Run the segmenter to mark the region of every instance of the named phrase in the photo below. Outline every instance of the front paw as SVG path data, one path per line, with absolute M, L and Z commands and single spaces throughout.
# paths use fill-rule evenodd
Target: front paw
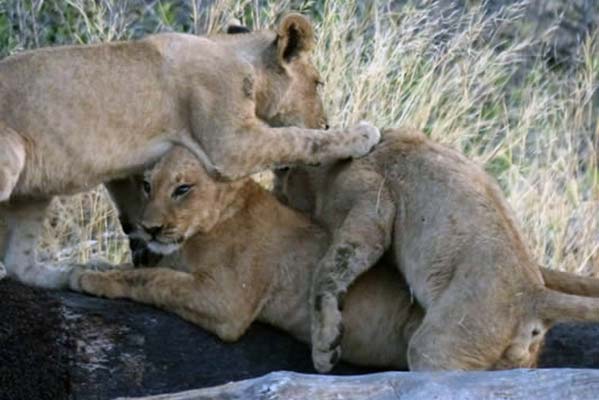
M 81 285 L 81 278 L 84 274 L 89 272 L 89 270 L 83 266 L 76 265 L 72 268 L 69 275 L 68 280 L 68 288 L 73 291 L 79 292 L 83 292 Z
M 116 266 L 101 258 L 95 258 L 84 264 L 79 264 L 71 265 L 68 280 L 68 285 L 69 289 L 79 292 L 83 292 L 87 291 L 82 283 L 82 279 L 84 276 L 89 277 L 90 275 L 99 274 L 116 269 L 129 269 L 133 267 L 130 265 L 120 265 Z
M 342 314 L 339 310 L 338 300 L 334 296 L 328 295 L 318 295 L 315 299 L 315 307 L 312 322 L 312 358 L 315 369 L 321 373 L 329 372 L 337 363 L 341 356 L 341 343 L 343 336 Z
M 380 142 L 381 136 L 379 129 L 367 121 L 360 121 L 359 123 L 350 129 L 351 134 L 356 136 L 356 142 L 352 156 L 356 158 L 361 157 L 369 153 L 376 144 Z
M 69 289 L 78 292 L 94 296 L 110 298 L 117 298 L 123 296 L 121 285 L 113 281 L 111 278 L 112 271 L 100 272 L 102 271 L 94 271 L 84 267 L 77 266 L 72 269 L 69 279 Z

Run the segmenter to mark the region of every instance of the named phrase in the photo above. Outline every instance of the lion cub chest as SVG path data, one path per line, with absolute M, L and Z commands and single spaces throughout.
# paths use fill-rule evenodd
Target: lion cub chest
M 269 268 L 269 260 L 272 255 L 262 246 L 254 244 L 251 233 L 240 227 L 232 229 L 236 226 L 232 222 L 231 226 L 218 227 L 208 234 L 199 234 L 189 239 L 181 250 L 181 260 L 188 272 L 195 275 L 200 279 L 209 279 L 220 286 L 228 295 L 236 296 L 240 302 L 247 301 L 255 302 L 258 297 L 265 297 L 273 280 L 271 268 Z

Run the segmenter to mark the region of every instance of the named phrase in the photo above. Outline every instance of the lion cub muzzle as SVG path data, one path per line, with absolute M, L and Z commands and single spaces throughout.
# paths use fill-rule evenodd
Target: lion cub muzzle
M 170 232 L 163 224 L 154 224 L 146 222 L 142 222 L 140 225 L 142 229 L 141 238 L 147 243 L 147 247 L 153 252 L 164 255 L 170 254 L 178 250 L 181 246 L 185 238 Z

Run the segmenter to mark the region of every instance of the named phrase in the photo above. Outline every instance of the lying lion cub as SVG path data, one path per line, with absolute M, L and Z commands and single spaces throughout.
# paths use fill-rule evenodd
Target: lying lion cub
M 170 151 L 148 175 L 145 185 L 147 199 L 142 222 L 151 249 L 166 254 L 157 267 L 101 272 L 80 269 L 71 277 L 70 288 L 87 293 L 112 298 L 127 298 L 161 307 L 205 328 L 227 341 L 237 340 L 255 320 L 266 322 L 287 331 L 300 340 L 309 341 L 310 334 L 309 292 L 315 267 L 330 243 L 325 232 L 302 214 L 280 204 L 273 195 L 250 179 L 227 183 L 217 182 L 210 177 L 200 163 L 185 150 L 180 148 Z M 410 295 L 400 275 L 393 266 L 381 263 L 356 281 L 348 294 L 344 314 L 347 332 L 343 339 L 344 359 L 362 365 L 406 369 L 406 345 L 412 332 L 422 318 L 421 308 L 410 300 Z
M 558 320 L 599 321 L 599 300 L 571 295 L 599 295 L 597 281 L 539 268 L 533 260 L 512 214 L 497 184 L 477 165 L 458 152 L 430 141 L 422 133 L 401 129 L 384 132 L 382 141 L 368 157 L 319 168 L 296 168 L 280 173 L 276 188 L 291 206 L 307 211 L 324 224 L 332 234 L 332 243 L 319 265 L 312 294 L 312 340 L 314 365 L 321 373 L 330 370 L 339 357 L 342 332 L 340 302 L 354 279 L 373 265 L 390 248 L 395 262 L 427 315 L 409 342 L 408 361 L 411 370 L 482 369 L 532 365 L 547 328 Z
M 325 131 L 326 120 L 318 90 L 321 79 L 309 59 L 314 43 L 314 31 L 308 19 L 293 13 L 284 18 L 276 30 L 236 35 L 196 36 L 180 34 L 159 34 L 137 41 L 50 48 L 25 52 L 0 60 L 0 218 L 8 221 L 7 245 L 0 243 L 0 257 L 10 274 L 25 283 L 53 288 L 65 286 L 70 269 L 35 266 L 36 239 L 52 196 L 81 192 L 101 183 L 125 177 L 142 170 L 177 144 L 190 149 L 212 176 L 233 180 L 278 165 L 320 162 L 333 159 L 364 155 L 379 139 L 378 129 L 364 123 L 349 130 Z M 109 185 L 117 204 L 125 204 L 131 188 L 121 183 Z M 4 269 L 0 261 L 0 277 Z
M 223 340 L 232 341 L 240 337 L 254 320 L 266 322 L 285 330 L 301 340 L 310 341 L 310 321 L 309 294 L 317 264 L 329 247 L 330 239 L 324 231 L 304 215 L 282 205 L 268 192 L 249 179 L 232 183 L 219 183 L 210 178 L 198 161 L 180 148 L 167 155 L 148 175 L 144 185 L 147 199 L 142 221 L 150 247 L 155 251 L 171 254 L 162 258 L 159 267 L 99 272 L 78 269 L 69 283 L 72 289 L 109 298 L 127 298 L 161 307 L 171 311 L 213 332 Z M 343 348 L 342 358 L 354 363 L 370 366 L 405 369 L 408 365 L 407 355 L 421 349 L 413 347 L 423 345 L 418 336 L 427 319 L 419 305 L 412 300 L 410 291 L 395 266 L 383 260 L 360 276 L 349 288 L 342 313 L 346 334 L 337 338 Z M 496 356 L 485 359 L 486 364 L 463 364 L 462 368 L 504 368 L 534 365 L 545 331 L 527 332 L 525 337 L 515 330 L 505 343 L 497 343 L 491 331 L 483 340 L 470 336 L 477 343 L 487 342 L 490 347 L 485 351 Z M 552 302 L 538 304 L 531 312 L 548 318 L 547 324 L 555 320 L 568 318 L 567 312 L 572 308 L 574 318 L 581 315 L 578 306 L 552 309 Z M 497 308 L 507 307 L 517 314 L 521 301 L 518 297 L 508 298 L 494 297 L 497 302 L 477 316 L 488 321 Z M 568 278 L 583 290 L 599 293 L 597 280 L 578 279 L 568 274 L 559 274 Z M 433 342 L 446 340 L 442 330 L 430 338 Z M 449 319 L 447 323 L 448 335 L 454 325 L 462 321 Z M 548 293 L 541 285 L 536 285 L 537 293 Z M 526 357 L 518 357 L 520 350 L 526 345 Z M 530 287 L 522 287 L 522 296 L 528 295 Z M 475 282 L 471 285 L 484 285 L 485 281 Z

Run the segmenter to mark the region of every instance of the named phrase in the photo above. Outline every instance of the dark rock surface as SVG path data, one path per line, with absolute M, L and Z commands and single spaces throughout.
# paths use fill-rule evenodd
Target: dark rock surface
M 66 399 L 70 391 L 69 356 L 73 348 L 64 332 L 61 302 L 54 298 L 50 293 L 14 284 L 5 279 L 0 282 L 0 399 Z
M 280 331 L 258 323 L 236 344 L 225 344 L 207 332 L 175 316 L 150 307 L 126 301 L 113 301 L 64 292 L 52 292 L 26 287 L 6 279 L 0 282 L 0 399 L 54 399 L 109 399 L 120 396 L 145 396 L 208 387 L 245 379 L 259 377 L 270 372 L 284 370 L 314 374 L 308 347 Z M 508 394 L 525 381 L 519 375 L 534 377 L 535 394 L 551 393 L 551 378 L 564 385 L 568 382 L 583 382 L 583 388 L 599 386 L 599 373 L 560 370 L 539 375 L 526 371 L 508 375 L 464 373 L 460 379 L 454 374 L 441 375 L 432 380 L 431 375 L 408 373 L 375 375 L 371 378 L 354 377 L 347 381 L 339 381 L 339 394 L 365 380 L 400 380 L 401 385 L 383 383 L 381 393 L 388 393 L 389 386 L 399 388 L 399 393 L 437 393 L 428 391 L 409 391 L 425 382 L 427 387 L 454 385 L 491 388 L 500 394 L 503 382 Z M 599 368 L 599 324 L 566 324 L 555 327 L 548 335 L 540 367 Z M 377 371 L 341 364 L 334 374 L 357 374 Z M 274 374 L 252 383 L 267 382 L 273 385 L 284 376 L 283 382 L 291 382 L 286 375 Z M 330 378 L 289 375 L 303 385 L 319 378 L 328 383 Z M 539 387 L 544 381 L 549 386 Z M 244 396 L 223 398 L 249 398 Z
M 261 324 L 255 324 L 241 340 L 234 344 L 223 343 L 214 336 L 174 315 L 146 306 L 126 301 L 113 301 L 66 292 L 52 292 L 26 287 L 6 279 L 0 282 L 0 400 L 73 399 L 109 399 L 119 396 L 140 396 L 217 385 L 232 381 L 256 377 L 278 369 L 314 373 L 308 347 L 280 331 Z M 372 370 L 341 364 L 335 374 L 364 373 Z

